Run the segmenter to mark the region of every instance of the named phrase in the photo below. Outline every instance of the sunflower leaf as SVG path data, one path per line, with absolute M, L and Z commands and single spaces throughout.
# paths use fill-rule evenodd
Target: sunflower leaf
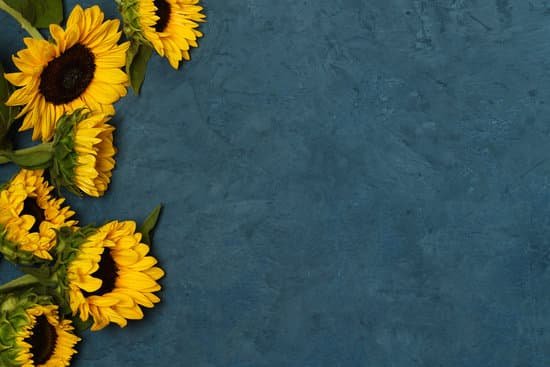
M 159 204 L 149 215 L 142 224 L 139 230 L 140 233 L 142 233 L 142 242 L 150 246 L 152 242 L 152 232 L 155 227 L 160 215 L 163 206 Z
M 36 7 L 33 5 L 32 0 L 4 0 L 9 6 L 20 13 L 23 17 L 34 25 L 36 17 Z
M 88 329 L 92 326 L 93 322 L 93 320 L 91 317 L 86 321 L 81 320 L 79 317 L 75 317 L 72 321 L 73 324 L 77 332 L 80 333 Z
M 2 65 L 0 63 L 0 149 L 10 149 L 12 145 L 10 140 L 8 136 L 11 126 L 15 119 L 17 112 L 17 107 L 10 107 L 5 104 L 11 93 L 12 89 L 7 81 L 4 76 L 4 70 Z
M 126 70 L 129 76 L 131 85 L 136 95 L 139 95 L 140 89 L 145 77 L 148 62 L 152 54 L 152 49 L 150 46 L 136 42 L 132 42 L 127 54 Z
M 51 23 L 59 24 L 63 19 L 63 0 L 5 0 L 8 5 L 18 11 L 34 26 L 40 28 L 47 28 Z

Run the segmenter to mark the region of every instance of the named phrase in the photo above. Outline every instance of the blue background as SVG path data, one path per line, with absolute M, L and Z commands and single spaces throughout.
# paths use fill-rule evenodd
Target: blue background
M 542 0 L 299 0 L 204 0 L 208 18 L 200 48 L 192 51 L 193 60 L 176 73 L 163 58 L 153 57 L 141 96 L 130 95 L 117 105 L 118 159 L 112 187 L 102 200 L 68 198 L 84 223 L 127 218 L 141 219 L 160 201 L 166 206 L 155 236 L 154 252 L 166 270 L 162 304 L 125 329 L 114 327 L 86 337 L 75 366 L 311 367 L 364 366 L 420 366 L 547 367 L 550 360 L 550 2 Z M 12 69 L 8 56 L 22 47 L 23 32 L 4 15 L 0 42 L 2 60 Z M 99 3 L 110 17 L 116 16 L 114 1 L 89 1 L 82 4 Z M 16 273 L 3 263 L 2 281 Z M 7 178 L 14 169 L 3 168 L 2 177 Z

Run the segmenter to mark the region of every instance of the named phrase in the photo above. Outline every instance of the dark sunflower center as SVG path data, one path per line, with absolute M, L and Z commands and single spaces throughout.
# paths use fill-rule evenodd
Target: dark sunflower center
M 57 333 L 55 327 L 49 323 L 46 316 L 42 315 L 36 318 L 34 327 L 32 329 L 32 335 L 26 338 L 24 341 L 31 345 L 30 351 L 33 355 L 32 360 L 34 365 L 37 366 L 46 363 L 51 357 L 55 349 L 57 338 Z
M 38 204 L 35 198 L 27 197 L 23 204 L 23 209 L 20 215 L 30 215 L 34 217 L 35 221 L 33 225 L 30 230 L 30 232 L 37 232 L 41 223 L 46 219 L 45 216 L 44 211 Z
M 115 284 L 117 277 L 117 271 L 118 269 L 116 264 L 112 257 L 108 248 L 105 248 L 100 260 L 99 265 L 99 269 L 93 273 L 93 277 L 98 278 L 102 280 L 102 284 L 100 288 L 96 291 L 92 292 L 83 292 L 86 297 L 90 296 L 95 295 L 99 296 L 111 292 L 115 288 Z
M 76 44 L 67 50 L 58 57 L 50 61 L 41 73 L 39 89 L 45 100 L 56 105 L 68 103 L 80 96 L 86 89 L 92 81 L 96 67 L 93 53 L 86 47 L 80 44 Z
M 163 32 L 166 27 L 168 23 L 170 17 L 171 9 L 170 4 L 165 0 L 154 0 L 154 4 L 157 9 L 155 14 L 160 18 L 155 25 L 156 32 Z

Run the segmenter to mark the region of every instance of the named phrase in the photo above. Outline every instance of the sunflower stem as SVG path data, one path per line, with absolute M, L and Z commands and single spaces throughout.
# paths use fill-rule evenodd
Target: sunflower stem
M 13 162 L 22 168 L 31 169 L 42 169 L 50 166 L 54 151 L 53 143 L 43 143 L 34 146 L 13 151 L 9 150 L 4 150 L 0 151 L 0 164 L 4 164 L 9 162 Z
M 37 278 L 28 274 L 22 276 L 6 283 L 0 286 L 0 293 L 8 293 L 21 288 L 24 288 L 41 283 Z
M 4 0 L 0 0 L 0 9 L 4 11 L 14 18 L 29 35 L 36 39 L 43 40 L 44 38 L 40 32 L 26 19 L 24 18 L 22 14 L 8 5 Z

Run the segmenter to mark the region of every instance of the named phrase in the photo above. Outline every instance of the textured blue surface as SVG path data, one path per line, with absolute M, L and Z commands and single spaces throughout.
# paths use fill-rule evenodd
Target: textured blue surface
M 543 0 L 301 0 L 227 0 L 205 1 L 209 22 L 201 28 L 206 35 L 181 72 L 172 71 L 165 59 L 153 58 L 141 97 L 131 96 L 118 103 L 118 165 L 110 192 L 101 200 L 68 198 L 85 224 L 116 218 L 141 218 L 160 201 L 166 206 L 156 234 L 154 250 L 166 272 L 162 305 L 125 329 L 114 327 L 86 337 L 75 366 L 311 367 L 364 366 L 547 367 L 550 360 L 550 2 Z M 0 33 L 3 62 L 21 46 L 21 30 Z M 113 1 L 83 1 L 101 4 L 109 16 L 116 15 Z M 4 264 L 2 280 L 15 272 Z M 16 25 L 2 16 L 3 24 Z

